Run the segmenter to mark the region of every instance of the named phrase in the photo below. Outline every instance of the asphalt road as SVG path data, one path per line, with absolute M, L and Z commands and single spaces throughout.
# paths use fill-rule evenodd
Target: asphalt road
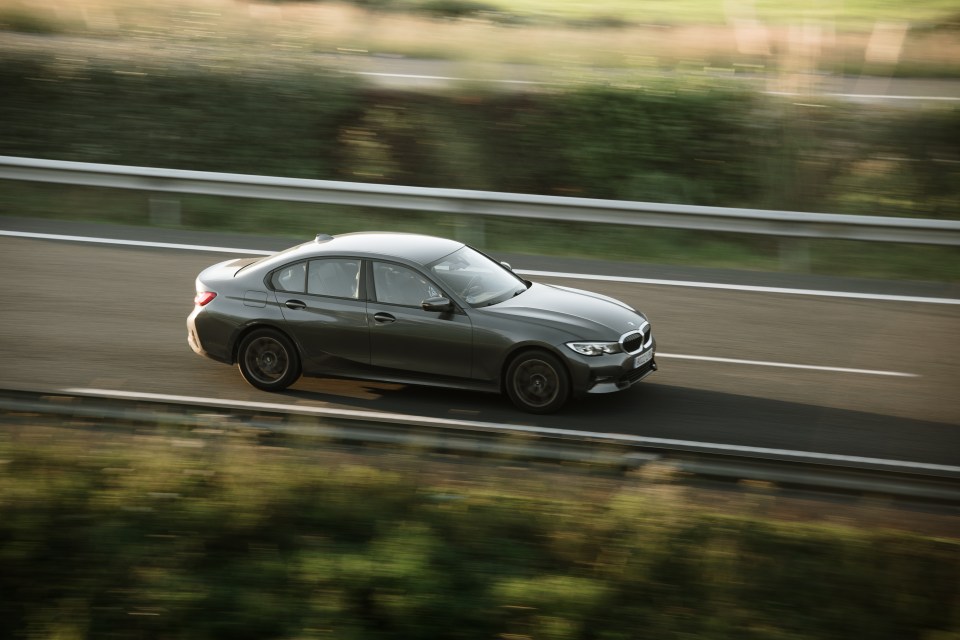
M 101 245 L 18 238 L 0 238 L 0 295 L 4 301 L 0 317 L 0 387 L 43 390 L 89 388 L 340 407 L 421 415 L 832 453 L 955 465 L 960 464 L 960 322 L 960 306 L 676 287 L 560 278 L 540 280 L 591 289 L 622 299 L 649 314 L 663 354 L 742 359 L 768 362 L 908 373 L 915 377 L 800 369 L 659 357 L 660 371 L 626 392 L 576 400 L 558 415 L 539 417 L 516 412 L 505 398 L 494 395 L 332 379 L 303 379 L 283 394 L 269 394 L 246 386 L 235 369 L 195 356 L 186 343 L 185 319 L 191 310 L 196 273 L 225 256 L 209 252 Z M 238 246 L 275 248 L 277 240 L 245 238 Z M 214 244 L 205 235 L 180 232 L 198 244 Z M 579 265 L 568 264 L 564 271 L 574 272 Z M 517 269 L 538 267 L 514 263 Z

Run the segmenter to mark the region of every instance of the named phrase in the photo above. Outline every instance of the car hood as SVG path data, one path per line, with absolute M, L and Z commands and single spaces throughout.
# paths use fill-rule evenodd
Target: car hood
M 516 317 L 526 321 L 567 330 L 578 339 L 615 340 L 623 334 L 636 329 L 645 321 L 645 317 L 618 300 L 599 294 L 572 288 L 535 283 L 522 294 L 496 305 L 484 308 L 485 312 L 495 315 Z

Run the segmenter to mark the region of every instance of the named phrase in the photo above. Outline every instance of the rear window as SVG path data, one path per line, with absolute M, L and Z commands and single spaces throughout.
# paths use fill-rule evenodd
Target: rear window
M 306 262 L 300 262 L 282 268 L 275 271 L 271 277 L 271 285 L 275 290 L 288 292 L 301 293 L 305 292 L 306 278 Z

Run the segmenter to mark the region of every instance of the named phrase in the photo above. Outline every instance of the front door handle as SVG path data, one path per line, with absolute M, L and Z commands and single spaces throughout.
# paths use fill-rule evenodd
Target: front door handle
M 285 306 L 289 308 L 289 309 L 293 309 L 298 310 L 305 309 L 307 305 L 303 301 L 292 299 L 285 302 Z
M 373 315 L 375 321 L 379 323 L 393 323 L 396 319 L 393 315 L 383 312 L 379 312 Z

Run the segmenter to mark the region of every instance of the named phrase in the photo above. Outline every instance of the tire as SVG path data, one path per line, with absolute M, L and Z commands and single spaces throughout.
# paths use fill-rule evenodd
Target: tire
M 259 329 L 251 332 L 243 338 L 238 348 L 237 360 L 241 375 L 251 385 L 264 391 L 281 391 L 295 382 L 300 376 L 300 360 L 294 344 L 282 333 L 271 329 Z
M 538 350 L 525 352 L 514 359 L 507 369 L 505 384 L 507 394 L 516 407 L 526 412 L 541 414 L 552 413 L 561 408 L 568 400 L 570 393 L 569 375 L 561 361 L 550 353 Z

